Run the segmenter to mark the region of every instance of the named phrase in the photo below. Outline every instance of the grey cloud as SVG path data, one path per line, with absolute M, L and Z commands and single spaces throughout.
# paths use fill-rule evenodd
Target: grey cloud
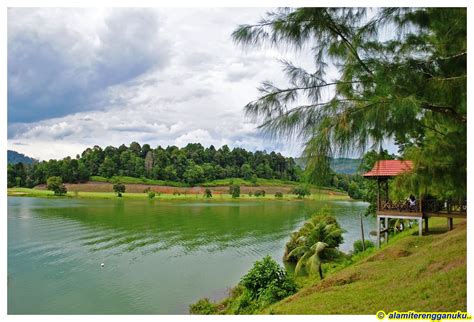
M 84 110 L 97 108 L 103 99 L 105 89 L 114 85 L 129 81 L 152 69 L 163 68 L 169 60 L 169 53 L 164 39 L 159 32 L 160 19 L 152 9 L 115 9 L 105 18 L 101 27 L 97 29 L 95 34 L 82 35 L 67 23 L 68 14 L 73 14 L 75 9 L 63 9 L 63 20 L 50 27 L 47 23 L 48 14 L 36 14 L 36 9 L 13 9 L 8 12 L 8 122 L 30 122 L 65 115 Z M 35 22 L 29 24 L 16 21 L 27 16 Z

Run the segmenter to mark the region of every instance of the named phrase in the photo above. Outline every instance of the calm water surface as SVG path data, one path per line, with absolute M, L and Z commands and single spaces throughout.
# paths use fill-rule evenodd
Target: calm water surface
M 268 254 L 281 263 L 284 247 L 290 233 L 298 228 L 316 210 L 327 204 L 346 232 L 344 236 L 346 242 L 340 247 L 344 251 L 350 250 L 354 241 L 360 238 L 359 214 L 367 207 L 366 203 L 343 201 L 324 202 L 320 201 L 293 202 L 289 201 L 191 202 L 171 202 L 140 200 L 91 200 L 8 197 L 8 314 L 172 314 L 187 313 L 189 304 L 203 297 L 214 299 L 222 298 L 229 287 L 234 286 L 255 261 Z M 365 220 L 366 234 L 376 226 L 373 219 L 369 218 Z

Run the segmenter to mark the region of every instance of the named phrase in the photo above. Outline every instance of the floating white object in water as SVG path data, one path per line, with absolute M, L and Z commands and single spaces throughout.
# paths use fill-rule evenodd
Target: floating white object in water
M 104 267 L 106 265 L 103 263 L 101 263 L 101 267 Z

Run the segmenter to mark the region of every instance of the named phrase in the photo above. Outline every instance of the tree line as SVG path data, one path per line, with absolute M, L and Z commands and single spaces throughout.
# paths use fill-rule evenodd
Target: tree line
M 212 180 L 228 178 L 241 178 L 255 182 L 257 178 L 299 181 L 302 171 L 292 158 L 285 157 L 279 153 L 262 151 L 251 152 L 241 148 L 230 149 L 226 144 L 218 149 L 212 146 L 205 148 L 200 143 L 191 143 L 182 148 L 174 146 L 152 148 L 149 144 L 141 145 L 134 141 L 128 146 L 123 144 L 118 147 L 108 146 L 103 149 L 99 146 L 88 148 L 75 158 L 67 157 L 61 160 L 53 160 L 38 162 L 29 165 L 21 163 L 8 165 L 8 187 L 33 187 L 39 184 L 44 184 L 49 177 L 57 176 L 67 183 L 75 183 L 88 181 L 91 176 L 100 176 L 108 178 L 115 176 L 125 176 L 179 182 L 186 184 L 193 185 Z

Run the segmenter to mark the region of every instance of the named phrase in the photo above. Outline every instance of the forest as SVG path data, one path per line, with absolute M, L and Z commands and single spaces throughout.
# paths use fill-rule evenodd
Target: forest
M 88 148 L 75 158 L 67 157 L 61 160 L 52 160 L 26 164 L 20 163 L 8 165 L 8 187 L 33 187 L 37 185 L 46 183 L 47 178 L 54 176 L 60 176 L 63 182 L 70 183 L 87 182 L 91 176 L 101 176 L 107 178 L 115 176 L 143 177 L 153 179 L 179 182 L 190 185 L 194 185 L 211 180 L 227 178 L 241 178 L 252 181 L 258 178 L 299 181 L 302 171 L 292 158 L 284 157 L 280 153 L 260 151 L 250 152 L 242 148 L 230 149 L 226 144 L 218 149 L 211 145 L 205 149 L 200 143 L 191 143 L 182 148 L 174 146 L 151 148 L 149 144 L 141 145 L 135 141 L 128 146 L 123 144 L 118 147 L 108 146 L 103 149 L 97 145 L 92 148 Z

